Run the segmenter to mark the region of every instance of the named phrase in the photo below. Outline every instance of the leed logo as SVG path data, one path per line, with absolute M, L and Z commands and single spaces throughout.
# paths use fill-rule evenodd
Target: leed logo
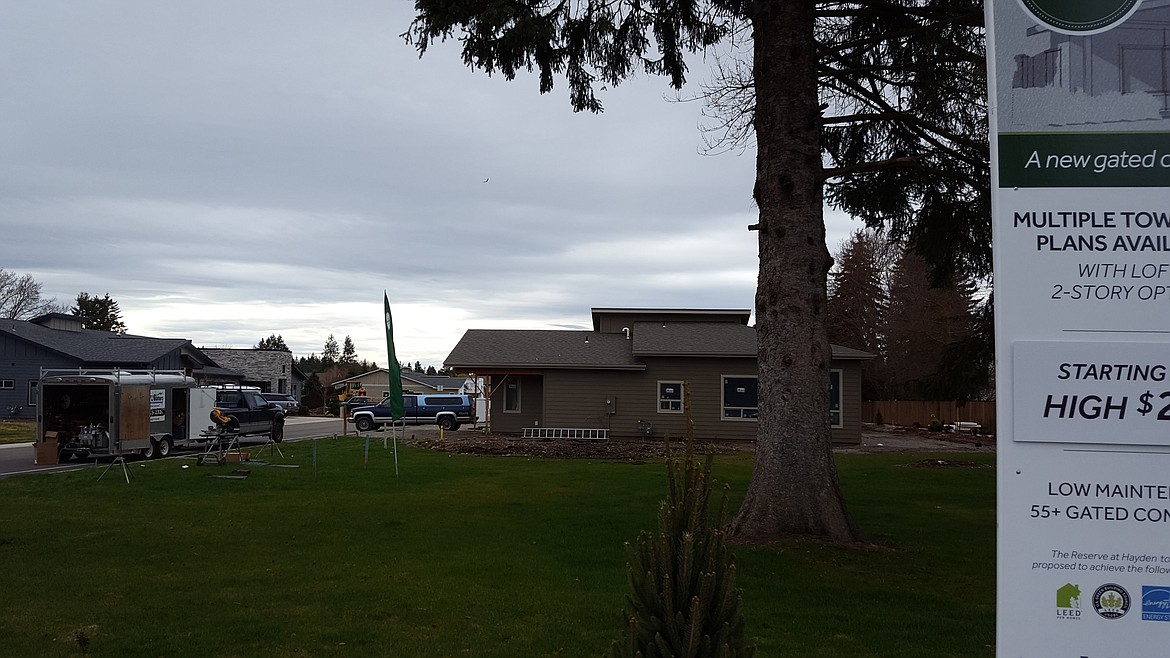
M 1142 586 L 1142 620 L 1153 621 L 1170 622 L 1170 587 L 1160 586 Z
M 1067 584 L 1057 590 L 1056 601 L 1056 614 L 1058 619 L 1079 620 L 1081 615 L 1081 592 L 1078 585 L 1071 584 Z
M 1059 32 L 1075 35 L 1088 35 L 1107 31 L 1128 18 L 1138 7 L 1142 0 L 1019 0 L 1026 12 L 1039 22 Z
M 1093 596 L 1093 607 L 1100 616 L 1106 619 L 1118 619 L 1124 616 L 1129 610 L 1131 603 L 1130 597 L 1126 589 L 1116 583 L 1108 583 L 1096 589 Z

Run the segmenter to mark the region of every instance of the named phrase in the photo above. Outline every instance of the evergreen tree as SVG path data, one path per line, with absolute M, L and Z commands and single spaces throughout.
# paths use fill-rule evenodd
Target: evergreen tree
M 844 504 L 832 455 L 827 391 L 831 351 L 825 328 L 826 280 L 830 267 L 821 202 L 825 201 L 876 223 L 889 222 L 941 267 L 985 261 L 958 257 L 963 250 L 990 253 L 981 239 L 989 233 L 987 153 L 981 3 L 974 0 L 872 0 L 858 1 L 698 0 L 680 3 L 609 0 L 550 3 L 516 0 L 470 3 L 463 0 L 415 0 L 416 17 L 405 36 L 423 54 L 432 42 L 459 35 L 464 63 L 510 80 L 521 70 L 537 71 L 541 93 L 551 91 L 557 74 L 566 76 L 573 110 L 601 111 L 595 88 L 614 86 L 639 72 L 667 76 L 675 90 L 683 87 L 687 66 L 684 53 L 705 50 L 722 41 L 750 40 L 750 125 L 757 146 L 754 197 L 758 211 L 759 270 L 756 305 L 759 382 L 757 451 L 751 483 L 732 528 L 738 539 L 768 543 L 790 533 L 856 542 L 861 537 Z
M 355 346 L 350 336 L 348 334 L 344 340 L 340 360 L 340 364 L 357 364 Z
M 862 387 L 863 399 L 880 399 L 884 388 L 881 384 L 884 349 L 883 335 L 887 302 L 880 259 L 884 241 L 873 231 L 857 230 L 842 247 L 835 260 L 835 269 L 830 272 L 828 309 L 826 315 L 826 330 L 831 343 L 873 353 L 876 358 L 865 363 Z
M 278 351 L 291 351 L 286 344 L 281 335 L 277 334 L 273 334 L 268 337 L 263 339 L 256 344 L 255 349 Z
M 701 465 L 694 453 L 693 431 L 688 430 L 684 456 L 670 454 L 667 459 L 668 495 L 659 507 L 658 532 L 640 532 L 635 547 L 627 546 L 629 561 L 627 569 L 631 592 L 626 595 L 626 637 L 611 644 L 611 658 L 672 658 L 676 657 L 711 658 L 734 658 L 754 655 L 754 648 L 745 641 L 741 591 L 733 585 L 736 569 L 734 559 L 726 550 L 726 517 L 728 488 L 724 487 L 718 517 L 712 521 L 709 517 L 709 503 L 714 482 L 711 478 L 712 452 Z M 688 429 L 693 425 L 687 411 Z
M 335 365 L 338 361 L 340 356 L 340 352 L 338 344 L 333 334 L 330 334 L 324 345 L 321 357 L 322 366 L 325 368 Z
M 436 369 L 433 365 L 429 365 L 426 370 L 426 374 L 429 375 L 437 375 L 438 371 Z
M 108 293 L 102 297 L 92 296 L 82 291 L 77 297 L 75 306 L 71 310 L 72 314 L 82 319 L 85 328 L 124 334 L 128 331 L 121 318 L 121 314 L 118 302 L 112 299 Z
M 321 359 L 314 353 L 313 353 L 306 357 L 300 357 L 297 362 L 299 368 L 306 374 L 312 374 L 320 372 L 322 368 Z

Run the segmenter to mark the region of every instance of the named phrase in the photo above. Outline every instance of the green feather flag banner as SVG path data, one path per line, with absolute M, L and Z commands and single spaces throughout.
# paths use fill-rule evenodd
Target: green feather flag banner
M 384 290 L 384 312 L 388 359 L 389 383 L 389 394 L 393 420 L 400 420 L 404 417 L 403 400 L 403 394 L 401 382 L 401 370 L 396 354 L 393 335 L 393 324 L 391 310 L 387 295 Z

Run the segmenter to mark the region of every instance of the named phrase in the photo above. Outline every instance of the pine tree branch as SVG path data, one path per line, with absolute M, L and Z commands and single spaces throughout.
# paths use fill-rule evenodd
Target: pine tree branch
M 822 170 L 820 177 L 822 181 L 832 178 L 840 177 L 858 173 L 888 169 L 919 166 L 919 159 L 914 156 L 901 156 L 897 157 L 850 166 Z

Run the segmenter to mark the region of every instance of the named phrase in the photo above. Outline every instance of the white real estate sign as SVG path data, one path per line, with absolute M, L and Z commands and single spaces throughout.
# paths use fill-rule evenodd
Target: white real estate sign
M 997 654 L 1002 657 L 1147 658 L 1170 656 L 1170 133 L 1170 0 L 987 0 L 993 191 L 998 417 Z

